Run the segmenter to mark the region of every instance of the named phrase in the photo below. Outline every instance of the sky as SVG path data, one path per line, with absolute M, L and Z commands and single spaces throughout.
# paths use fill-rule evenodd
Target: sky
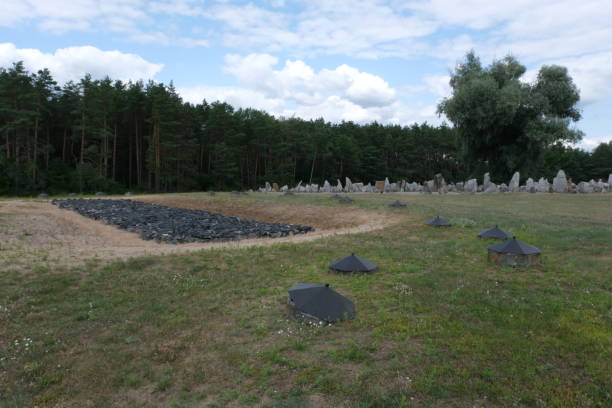
M 559 64 L 567 67 L 581 93 L 580 107 L 583 118 L 574 125 L 586 134 L 579 147 L 589 150 L 612 139 L 612 0 L 514 0 L 508 3 L 485 0 L 303 0 L 232 1 L 228 0 L 1 0 L 0 5 L 0 66 L 7 67 L 21 59 L 31 72 L 46 67 L 60 84 L 82 78 L 87 72 L 95 78 L 110 77 L 114 79 L 172 81 L 185 101 L 194 102 L 222 100 L 238 107 L 262 109 L 278 117 L 322 118 L 332 122 L 343 121 L 393 123 L 404 125 L 426 122 L 439 125 L 446 119 L 436 113 L 437 102 L 450 95 L 449 74 L 469 50 L 474 50 L 485 65 L 511 54 L 527 67 L 525 81 L 533 81 L 541 65 Z

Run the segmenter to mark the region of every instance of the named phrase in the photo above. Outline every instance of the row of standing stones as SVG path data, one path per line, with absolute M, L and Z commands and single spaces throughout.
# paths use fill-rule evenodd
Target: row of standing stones
M 347 176 L 344 185 L 338 179 L 336 185 L 332 185 L 326 180 L 322 186 L 315 184 L 308 184 L 302 185 L 302 181 L 292 188 L 286 185 L 279 188 L 277 184 L 266 182 L 264 187 L 259 188 L 258 192 L 263 192 L 338 193 L 343 192 L 347 193 L 358 192 L 370 193 L 405 192 L 437 193 L 441 194 L 452 193 L 497 193 L 514 192 L 537 193 L 578 193 L 582 194 L 595 193 L 605 193 L 612 192 L 612 174 L 610 174 L 607 182 L 591 180 L 587 182 L 583 181 L 576 184 L 568 178 L 563 170 L 559 170 L 551 183 L 543 177 L 536 181 L 531 178 L 527 179 L 524 185 L 520 185 L 520 172 L 515 172 L 509 183 L 496 184 L 492 182 L 489 173 L 484 173 L 483 184 L 478 184 L 477 179 L 470 179 L 465 182 L 447 183 L 441 174 L 436 174 L 433 180 L 428 180 L 423 183 L 409 182 L 404 180 L 394 183 L 389 182 L 388 177 L 383 181 L 378 181 L 373 184 L 353 183 Z

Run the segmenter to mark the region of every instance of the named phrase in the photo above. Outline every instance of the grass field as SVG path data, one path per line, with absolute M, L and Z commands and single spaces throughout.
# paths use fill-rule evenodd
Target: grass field
M 236 249 L 211 249 L 179 255 L 139 257 L 127 261 L 93 262 L 82 268 L 42 263 L 0 271 L 0 407 L 212 407 L 232 406 L 311 407 L 333 406 L 368 407 L 513 407 L 610 407 L 612 401 L 612 194 L 587 196 L 540 194 L 472 195 L 371 195 L 355 195 L 354 207 L 387 212 L 390 218 L 404 216 L 400 223 L 375 232 L 328 237 L 309 242 Z M 288 288 L 298 282 L 327 283 L 356 302 L 356 319 L 327 327 L 294 320 L 286 306 Z M 497 224 L 543 251 L 541 266 L 528 269 L 500 268 L 486 263 L 486 242 L 475 238 L 478 231 Z M 371 275 L 349 276 L 328 273 L 326 264 L 352 251 L 380 265 L 379 271 Z M 303 205 L 338 206 L 325 195 L 287 196 L 252 194 L 231 199 Z M 438 213 L 451 219 L 453 228 L 435 229 L 421 224 Z M 409 203 L 406 208 L 390 209 L 386 205 L 397 198 Z M 10 220 L 10 214 L 0 214 L 0 228 Z

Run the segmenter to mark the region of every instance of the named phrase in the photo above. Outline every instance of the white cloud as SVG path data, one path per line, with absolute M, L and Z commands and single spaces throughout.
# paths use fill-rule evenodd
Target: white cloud
M 101 78 L 108 76 L 114 79 L 126 80 L 151 79 L 163 68 L 163 64 L 157 64 L 149 62 L 137 55 L 115 51 L 104 51 L 92 46 L 71 47 L 58 49 L 52 54 L 42 52 L 36 49 L 18 49 L 13 43 L 0 43 L 0 66 L 9 66 L 14 62 L 23 61 L 26 68 L 31 71 L 36 71 L 43 68 L 48 68 L 57 82 L 61 84 L 69 80 L 78 80 L 88 73 L 95 78 Z
M 567 67 L 569 74 L 580 91 L 581 105 L 589 105 L 603 100 L 612 96 L 612 51 L 609 51 L 571 58 L 557 59 L 553 59 L 544 61 L 544 65 L 559 65 Z M 536 79 L 539 68 L 530 70 L 524 75 L 525 81 L 531 82 Z
M 148 3 L 143 0 L 73 0 L 68 2 L 61 0 L 5 0 L 0 3 L 0 26 L 14 26 L 19 23 L 34 22 L 40 30 L 58 34 L 75 31 L 98 32 L 107 32 L 121 34 L 123 38 L 139 43 L 150 43 L 184 47 L 209 46 L 209 39 L 185 37 L 179 31 L 173 24 L 162 23 L 157 19 L 169 15 L 193 16 L 202 15 L 203 11 L 198 0 L 178 0 Z
M 252 108 L 264 110 L 272 114 L 281 115 L 284 110 L 284 100 L 277 98 L 271 98 L 258 91 L 244 88 L 236 87 L 208 86 L 202 84 L 201 86 L 185 87 L 180 87 L 176 89 L 184 100 L 195 104 L 200 103 L 204 100 L 210 103 L 218 100 L 228 103 L 237 108 Z
M 0 27 L 8 27 L 13 26 L 17 23 L 28 17 L 30 9 L 29 5 L 25 3 L 21 0 L 4 0 L 0 2 Z
M 281 97 L 302 104 L 320 104 L 331 96 L 338 96 L 364 108 L 389 105 L 394 102 L 396 93 L 381 77 L 360 71 L 345 64 L 339 66 L 333 70 L 326 69 L 316 72 L 302 60 L 286 61 L 282 69 L 278 70 L 272 68 L 279 62 L 277 58 L 267 54 L 250 54 L 246 56 L 228 55 L 225 59 L 225 70 L 235 75 L 241 84 L 264 93 L 271 97 Z
M 198 103 L 205 99 L 209 101 L 219 100 L 227 102 L 237 107 L 262 109 L 274 115 L 288 117 L 295 116 L 307 119 L 323 118 L 333 122 L 346 121 L 365 122 L 378 121 L 384 123 L 408 124 L 427 120 L 431 123 L 441 122 L 435 112 L 436 106 L 417 104 L 411 108 L 397 99 L 395 90 L 388 83 L 378 76 L 358 70 L 347 65 L 341 65 L 333 69 L 324 69 L 317 71 L 301 60 L 287 60 L 280 69 L 275 69 L 279 59 L 269 54 L 250 54 L 245 56 L 235 55 L 227 55 L 225 59 L 225 70 L 236 77 L 242 87 L 229 87 L 199 86 L 179 88 L 179 92 L 187 101 Z

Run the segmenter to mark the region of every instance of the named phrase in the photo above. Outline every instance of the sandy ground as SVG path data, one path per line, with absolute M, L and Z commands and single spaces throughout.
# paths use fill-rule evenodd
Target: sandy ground
M 226 200 L 173 196 L 132 197 L 147 202 L 193 209 L 205 209 L 213 212 L 271 222 L 281 222 L 315 226 L 316 231 L 306 234 L 273 239 L 269 238 L 210 243 L 194 243 L 174 245 L 142 240 L 136 233 L 131 233 L 82 216 L 72 211 L 59 209 L 47 201 L 0 201 L 0 270 L 31 268 L 35 265 L 46 267 L 57 265 L 73 266 L 84 265 L 92 260 L 125 259 L 136 256 L 180 253 L 211 248 L 237 248 L 291 242 L 304 242 L 332 235 L 362 232 L 380 229 L 402 220 L 396 216 L 391 217 L 388 213 L 368 211 L 352 208 L 305 206 L 275 204 L 238 200 Z

